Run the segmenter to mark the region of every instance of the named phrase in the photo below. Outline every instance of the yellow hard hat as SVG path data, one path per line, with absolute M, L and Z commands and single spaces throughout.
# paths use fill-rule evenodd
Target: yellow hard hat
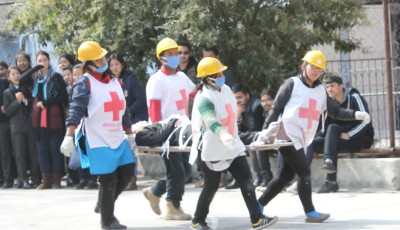
M 222 65 L 222 64 L 218 59 L 211 57 L 205 57 L 198 63 L 197 70 L 197 78 L 201 78 L 207 76 L 221 72 L 227 69 L 227 66 Z
M 312 50 L 308 52 L 307 52 L 303 58 L 302 59 L 302 60 L 311 64 L 314 66 L 319 67 L 317 68 L 325 69 L 326 65 L 326 59 L 324 54 L 319 50 Z
M 178 45 L 175 40 L 172 39 L 167 37 L 163 39 L 157 44 L 156 53 L 158 59 L 160 55 L 163 51 L 175 48 L 178 48 Z
M 97 42 L 93 41 L 86 41 L 82 43 L 78 49 L 78 60 L 83 61 L 92 61 L 97 60 L 103 57 L 107 54 L 107 51 L 100 46 Z

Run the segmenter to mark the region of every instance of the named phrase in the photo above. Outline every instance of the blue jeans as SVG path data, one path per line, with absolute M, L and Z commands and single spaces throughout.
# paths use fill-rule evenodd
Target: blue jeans
M 184 159 L 185 159 L 184 155 L 189 153 L 175 152 L 171 152 L 169 155 L 169 159 L 167 159 L 166 154 L 163 158 L 166 168 L 166 176 L 162 177 L 153 185 L 151 189 L 154 195 L 161 197 L 165 193 L 167 193 L 166 200 L 171 201 L 176 208 L 180 208 L 180 202 L 182 199 L 184 193 L 185 179 L 186 171 L 185 173 Z
M 42 173 L 53 173 L 55 172 L 64 173 L 64 158 L 60 151 L 60 147 L 64 137 L 65 131 L 61 129 L 52 129 L 40 128 L 40 132 L 37 141 L 37 148 L 40 168 Z

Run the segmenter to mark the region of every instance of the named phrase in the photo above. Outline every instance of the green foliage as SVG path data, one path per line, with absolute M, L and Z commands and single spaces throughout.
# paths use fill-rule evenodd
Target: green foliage
M 9 22 L 9 28 L 20 33 L 37 32 L 41 45 L 51 41 L 56 46 L 58 53 L 75 52 L 81 42 L 93 39 L 109 50 L 123 54 L 137 75 L 144 80 L 146 67 L 155 59 L 155 48 L 158 41 L 167 36 L 179 40 L 188 40 L 194 46 L 198 60 L 201 54 L 201 49 L 206 46 L 217 46 L 221 53 L 221 60 L 234 72 L 236 81 L 245 82 L 257 90 L 268 85 L 276 86 L 280 84 L 282 79 L 288 77 L 297 72 L 301 57 L 315 44 L 333 44 L 336 50 L 350 51 L 360 46 L 358 41 L 341 39 L 339 32 L 342 29 L 350 29 L 364 21 L 364 13 L 362 9 L 362 0 L 194 0 L 167 1 L 157 0 L 26 0 L 23 5 L 18 5 Z

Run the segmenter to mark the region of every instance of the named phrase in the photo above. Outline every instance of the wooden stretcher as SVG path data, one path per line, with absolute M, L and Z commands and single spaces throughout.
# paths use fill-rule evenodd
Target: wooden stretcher
M 280 147 L 291 146 L 294 144 L 291 142 L 277 142 L 273 144 L 268 144 L 257 146 L 250 148 L 250 145 L 245 145 L 247 151 L 253 151 L 268 150 L 279 149 Z M 159 146 L 155 147 L 142 146 L 138 146 L 139 153 L 140 152 L 162 152 L 164 151 L 163 147 Z M 169 152 L 190 152 L 191 150 L 191 146 L 183 147 L 185 148 L 181 149 L 177 146 L 170 146 L 169 148 Z

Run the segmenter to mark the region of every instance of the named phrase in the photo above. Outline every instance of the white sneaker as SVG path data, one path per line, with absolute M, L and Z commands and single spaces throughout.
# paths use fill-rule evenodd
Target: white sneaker
M 297 181 L 293 183 L 293 184 L 286 188 L 286 191 L 292 193 L 297 194 L 298 190 L 297 192 Z

